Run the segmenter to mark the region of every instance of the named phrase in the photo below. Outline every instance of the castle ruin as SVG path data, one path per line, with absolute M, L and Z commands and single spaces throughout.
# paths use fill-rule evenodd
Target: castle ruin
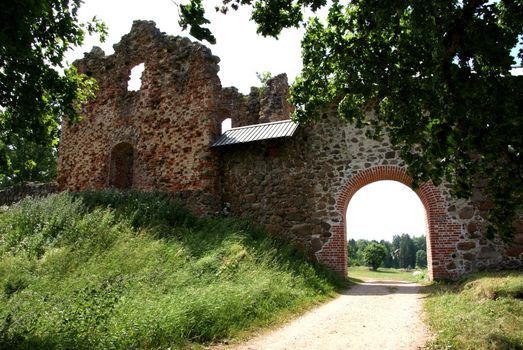
M 72 191 L 111 188 L 170 192 L 199 214 L 212 214 L 221 211 L 226 204 L 233 215 L 246 218 L 263 225 L 273 234 L 282 235 L 319 262 L 345 276 L 347 267 L 347 245 L 345 233 L 346 209 L 353 194 L 363 186 L 379 180 L 394 180 L 408 185 L 412 184 L 400 159 L 387 140 L 377 141 L 368 139 L 364 132 L 339 119 L 334 105 L 318 112 L 319 121 L 310 125 L 299 125 L 288 119 L 293 108 L 287 103 L 288 87 L 286 75 L 280 75 L 270 80 L 264 89 L 253 88 L 246 97 L 233 88 L 222 88 L 218 75 L 219 61 L 208 48 L 186 38 L 169 36 L 159 31 L 153 22 L 135 21 L 131 31 L 114 45 L 115 53 L 108 56 L 97 47 L 75 63 L 81 73 L 97 78 L 99 89 L 96 99 L 83 107 L 84 120 L 77 124 L 63 123 L 59 155 L 58 182 L 61 189 Z M 483 217 L 488 204 L 479 193 L 469 200 L 452 199 L 447 186 L 425 183 L 417 191 L 427 213 L 427 252 L 430 278 L 455 279 L 466 273 L 490 268 L 523 267 L 523 219 L 518 221 L 517 234 L 513 244 L 483 239 L 486 223 Z M 140 91 L 129 91 L 127 87 L 131 69 L 141 63 L 145 66 Z M 221 134 L 221 122 L 230 117 L 233 129 Z

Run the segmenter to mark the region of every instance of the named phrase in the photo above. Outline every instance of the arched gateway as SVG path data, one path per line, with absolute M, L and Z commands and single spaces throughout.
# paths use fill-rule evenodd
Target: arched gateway
M 341 274 L 346 275 L 347 271 L 347 264 L 346 215 L 347 207 L 352 197 L 358 190 L 367 185 L 380 180 L 394 180 L 410 187 L 412 182 L 404 168 L 397 166 L 377 166 L 360 171 L 348 181 L 337 194 L 336 207 L 343 217 L 343 221 L 338 225 L 331 227 L 331 239 L 316 255 L 318 259 Z M 430 279 L 447 279 L 456 277 L 444 269 L 442 264 L 446 258 L 446 253 L 453 251 L 460 233 L 460 225 L 452 221 L 445 210 L 446 206 L 445 199 L 438 188 L 429 183 L 424 183 L 416 192 L 424 206 L 427 216 L 427 260 Z
M 83 59 L 75 62 L 79 71 L 95 78 L 100 86 L 97 97 L 83 108 L 85 119 L 73 125 L 65 122 L 62 127 L 58 169 L 58 181 L 61 189 L 72 190 L 113 187 L 147 191 L 165 191 L 177 196 L 198 213 L 212 215 L 226 211 L 265 226 L 271 233 L 284 236 L 312 258 L 342 274 L 346 274 L 345 210 L 352 196 L 362 186 L 378 180 L 395 180 L 407 185 L 411 183 L 397 154 L 386 137 L 380 141 L 367 139 L 363 130 L 354 127 L 338 118 L 336 106 L 326 106 L 312 125 L 300 125 L 288 120 L 292 108 L 288 103 L 288 87 L 286 75 L 279 75 L 269 80 L 264 89 L 253 88 L 247 97 L 234 88 L 223 88 L 217 75 L 219 59 L 207 48 L 186 38 L 168 36 L 158 30 L 153 22 L 135 21 L 130 33 L 114 46 L 115 54 L 106 56 L 101 49 L 95 48 Z M 423 184 L 417 192 L 428 214 L 428 257 L 431 278 L 454 278 L 466 273 L 491 268 L 523 266 L 523 222 L 519 226 L 515 246 L 483 239 L 485 211 L 489 206 L 478 191 L 471 200 L 452 200 L 446 185 Z M 144 62 L 141 90 L 129 91 L 127 84 L 132 66 Z M 232 128 L 221 134 L 221 121 L 231 117 Z

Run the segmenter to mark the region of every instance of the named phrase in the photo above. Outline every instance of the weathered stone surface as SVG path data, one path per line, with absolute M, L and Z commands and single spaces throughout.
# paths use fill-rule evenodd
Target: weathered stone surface
M 457 249 L 460 250 L 465 251 L 470 250 L 476 248 L 476 242 L 473 242 L 470 241 L 466 242 L 461 242 L 457 244 Z
M 474 208 L 473 208 L 469 206 L 462 208 L 459 212 L 459 217 L 462 219 L 470 219 L 473 217 L 474 213 Z
M 26 197 L 44 197 L 52 193 L 57 192 L 58 188 L 57 184 L 53 182 L 49 183 L 24 182 L 8 188 L 0 190 L 0 205 L 10 205 L 19 201 Z
M 476 256 L 475 254 L 471 253 L 467 253 L 463 254 L 463 259 L 469 261 L 475 260 Z

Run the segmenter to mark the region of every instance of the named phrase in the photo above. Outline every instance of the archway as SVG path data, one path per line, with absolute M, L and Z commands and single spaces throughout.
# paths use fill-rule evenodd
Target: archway
M 440 190 L 430 183 L 423 183 L 416 192 L 424 206 L 427 214 L 427 258 L 428 270 L 430 279 L 455 279 L 455 273 L 447 270 L 445 265 L 452 260 L 452 256 L 455 252 L 460 230 L 460 225 L 452 221 L 445 209 L 445 201 Z M 331 225 L 329 241 L 316 254 L 317 260 L 344 276 L 347 274 L 346 231 L 346 211 L 348 204 L 352 197 L 360 188 L 371 183 L 382 180 L 395 180 L 410 187 L 412 182 L 404 168 L 397 166 L 377 166 L 360 171 L 349 179 L 336 195 L 336 209 L 344 219 L 338 224 Z
M 128 189 L 132 188 L 133 180 L 133 174 L 134 152 L 133 147 L 128 143 L 122 142 L 113 147 L 110 160 L 111 162 L 110 168 L 109 185 L 119 189 Z
M 420 251 L 426 252 L 427 218 L 426 211 L 418 195 L 408 186 L 396 181 L 382 180 L 367 184 L 357 191 L 348 203 L 346 215 L 346 233 L 349 250 L 348 258 L 349 276 L 352 267 L 365 264 L 362 258 L 363 250 L 367 243 L 374 241 L 382 243 L 388 251 L 383 263 L 384 268 L 400 268 L 413 269 L 417 267 L 426 267 L 426 261 Z

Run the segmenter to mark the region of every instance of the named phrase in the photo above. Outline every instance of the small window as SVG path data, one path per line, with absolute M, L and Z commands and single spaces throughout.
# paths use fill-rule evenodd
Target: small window
M 144 63 L 142 63 L 138 65 L 131 69 L 131 72 L 128 83 L 128 91 L 138 91 L 141 89 L 142 85 L 142 75 L 144 71 L 145 68 Z
M 221 132 L 222 134 L 226 132 L 228 130 L 232 128 L 232 119 L 230 118 L 226 118 L 228 119 L 223 120 L 221 124 Z

